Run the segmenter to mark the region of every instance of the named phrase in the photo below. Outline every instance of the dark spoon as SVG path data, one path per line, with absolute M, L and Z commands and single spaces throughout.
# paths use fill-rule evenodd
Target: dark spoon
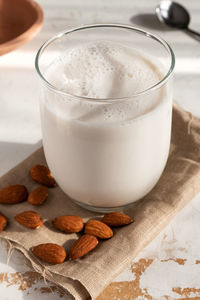
M 197 32 L 189 28 L 188 27 L 190 20 L 190 16 L 187 10 L 181 5 L 175 2 L 168 0 L 162 0 L 158 6 L 156 8 L 156 14 L 159 20 L 164 23 L 172 27 L 173 27 L 186 30 L 188 32 L 200 37 L 200 33 Z

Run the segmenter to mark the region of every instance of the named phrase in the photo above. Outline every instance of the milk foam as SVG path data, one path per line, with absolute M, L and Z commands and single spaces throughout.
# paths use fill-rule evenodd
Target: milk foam
M 143 91 L 158 83 L 161 78 L 161 75 L 157 67 L 149 61 L 147 57 L 140 54 L 134 49 L 109 42 L 99 42 L 95 43 L 89 43 L 67 50 L 66 52 L 59 61 L 55 62 L 51 68 L 49 68 L 47 76 L 50 83 L 59 89 L 74 95 L 95 98 L 113 98 L 128 97 L 132 95 Z
M 139 53 L 135 50 L 125 46 L 108 42 L 88 43 L 67 50 L 64 55 L 52 63 L 45 75 L 49 82 L 58 89 L 73 95 L 99 99 L 106 98 L 116 99 L 122 97 L 130 97 L 135 94 L 144 91 L 159 82 L 162 76 L 161 67 L 151 62 L 152 60 L 148 55 Z M 69 96 L 63 100 L 61 97 L 56 99 L 56 108 L 52 100 L 52 94 L 46 96 L 45 104 L 49 110 L 56 114 L 61 118 L 94 123 L 104 122 L 108 123 L 130 121 L 149 112 L 164 100 L 166 92 L 161 89 L 159 89 L 153 93 L 149 93 L 144 96 L 135 98 L 130 101 L 123 101 L 119 103 L 102 103 L 98 106 L 96 102 L 87 102 L 77 99 L 73 99 Z

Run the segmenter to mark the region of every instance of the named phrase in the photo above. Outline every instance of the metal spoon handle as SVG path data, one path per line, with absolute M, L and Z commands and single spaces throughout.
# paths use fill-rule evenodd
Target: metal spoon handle
M 200 37 L 200 33 L 188 28 L 185 29 L 188 31 L 188 32 L 193 34 L 199 37 Z

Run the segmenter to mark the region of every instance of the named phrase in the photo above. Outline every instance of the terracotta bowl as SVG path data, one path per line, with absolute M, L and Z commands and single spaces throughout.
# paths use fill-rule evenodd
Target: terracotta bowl
M 0 55 L 2 55 L 13 50 L 18 47 L 26 43 L 36 35 L 40 29 L 43 23 L 43 12 L 40 6 L 35 2 L 31 0 L 0 0 Z

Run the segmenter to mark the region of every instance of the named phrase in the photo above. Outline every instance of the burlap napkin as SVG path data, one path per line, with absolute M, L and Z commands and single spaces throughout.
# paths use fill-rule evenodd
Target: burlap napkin
M 31 261 L 33 268 L 49 280 L 61 286 L 71 294 L 77 300 L 94 299 L 123 269 L 127 267 L 136 256 L 170 221 L 200 190 L 200 119 L 194 117 L 189 113 L 182 111 L 180 108 L 174 107 L 173 112 L 173 122 L 171 148 L 169 159 L 163 175 L 156 186 L 147 196 L 130 207 L 127 212 L 130 215 L 135 219 L 135 223 L 119 229 L 114 230 L 114 238 L 100 243 L 96 249 L 88 255 L 83 258 L 76 261 L 67 261 L 60 265 L 51 265 L 45 264 L 35 258 L 29 250 L 33 246 L 41 243 L 50 242 L 58 243 L 68 250 L 75 239 L 77 239 L 78 234 L 64 234 L 55 230 L 51 224 L 51 220 L 56 216 L 66 214 L 73 214 L 82 216 L 85 221 L 90 218 L 98 215 L 83 209 L 73 203 L 58 187 L 50 189 L 48 200 L 40 207 L 32 207 L 28 202 L 15 205 L 1 205 L 0 209 L 9 219 L 9 225 L 6 230 L 0 236 L 10 241 L 12 246 L 22 251 L 27 258 Z M 28 175 L 30 167 L 38 163 L 45 164 L 44 151 L 40 149 L 9 172 L 0 179 L 0 188 L 10 184 L 25 184 L 30 191 L 38 185 L 32 181 Z M 40 213 L 46 221 L 43 227 L 34 231 L 24 228 L 15 222 L 14 217 L 16 214 L 26 210 L 34 210 Z

